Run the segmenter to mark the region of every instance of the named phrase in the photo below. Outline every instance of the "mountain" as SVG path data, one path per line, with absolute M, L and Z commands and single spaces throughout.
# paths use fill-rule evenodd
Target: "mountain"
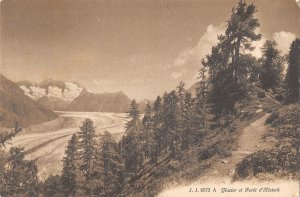
M 34 83 L 26 81 L 18 82 L 18 84 L 22 90 L 23 90 L 26 95 L 37 101 L 46 107 L 52 110 L 64 110 L 68 105 L 70 103 L 76 98 L 80 95 L 85 88 L 84 88 L 77 83 L 73 82 L 73 83 L 55 80 L 47 80 L 40 83 Z
M 28 81 L 24 81 L 18 82 L 18 84 L 25 94 L 38 102 L 49 109 L 59 111 L 71 111 L 112 112 L 126 112 L 128 109 L 130 103 L 130 99 L 122 92 L 108 93 L 94 93 L 90 92 L 79 84 L 75 82 L 67 82 L 55 80 L 47 80 L 40 83 L 33 83 Z M 143 108 L 144 104 L 141 107 Z
M 122 92 L 110 93 L 106 93 L 98 94 L 89 92 L 85 89 L 78 97 L 74 99 L 74 101 L 69 104 L 66 109 L 68 111 L 81 111 L 102 112 L 124 112 L 128 111 L 128 108 L 130 103 L 130 99 Z
M 5 114 L 5 119 L 2 123 L 2 126 L 10 127 L 13 126 L 14 122 L 17 121 L 24 127 L 33 124 L 37 124 L 43 122 L 49 121 L 57 118 L 57 115 L 52 111 L 46 108 L 31 98 L 24 94 L 23 90 L 15 83 L 9 80 L 0 74 L 0 115 Z

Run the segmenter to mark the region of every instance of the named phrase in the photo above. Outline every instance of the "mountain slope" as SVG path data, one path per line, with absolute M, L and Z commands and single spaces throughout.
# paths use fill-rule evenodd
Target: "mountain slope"
M 77 97 L 74 101 L 70 103 L 66 109 L 68 111 L 81 111 L 102 112 L 126 112 L 128 109 L 130 103 L 130 99 L 122 92 L 112 93 L 105 93 L 101 94 L 91 93 L 87 91 L 83 91 L 80 96 Z
M 0 73 L 0 114 L 5 114 L 5 120 L 2 122 L 3 126 L 9 126 L 9 127 L 13 126 L 14 122 L 17 121 L 24 127 L 33 124 L 37 124 L 43 122 L 49 121 L 57 118 L 57 115 L 52 111 L 46 108 L 29 97 L 25 95 L 22 89 L 18 87 L 18 85 L 11 81 L 7 79 L 2 75 Z

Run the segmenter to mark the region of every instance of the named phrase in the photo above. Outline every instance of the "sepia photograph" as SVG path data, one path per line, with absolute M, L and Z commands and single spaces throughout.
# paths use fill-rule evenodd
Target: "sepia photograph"
M 300 0 L 0 0 L 0 197 L 249 197 L 300 197 L 300 6 Z

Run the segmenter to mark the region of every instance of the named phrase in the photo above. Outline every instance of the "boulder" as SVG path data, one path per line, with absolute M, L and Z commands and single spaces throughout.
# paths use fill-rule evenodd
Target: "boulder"
M 229 162 L 226 160 L 221 160 L 221 163 L 227 164 Z

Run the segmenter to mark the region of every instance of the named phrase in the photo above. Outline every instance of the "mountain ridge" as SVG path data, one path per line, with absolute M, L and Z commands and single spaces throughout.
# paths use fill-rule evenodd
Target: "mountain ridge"
M 0 75 L 0 111 L 1 115 L 5 114 L 5 118 L 1 126 L 10 127 L 14 126 L 15 122 L 18 122 L 24 127 L 34 124 L 36 124 L 53 120 L 58 117 L 54 112 L 48 109 L 39 103 L 35 101 L 31 98 L 24 94 L 23 90 L 15 83 L 11 81 L 1 74 Z
M 106 92 L 102 93 L 95 93 L 91 92 L 76 82 L 68 82 L 56 80 L 49 79 L 39 83 L 35 83 L 28 81 L 21 81 L 17 83 L 24 92 L 24 94 L 32 98 L 44 106 L 52 110 L 57 111 L 65 111 L 106 112 L 114 112 L 118 113 L 127 111 L 130 103 L 130 99 L 125 93 L 121 91 L 110 93 Z

